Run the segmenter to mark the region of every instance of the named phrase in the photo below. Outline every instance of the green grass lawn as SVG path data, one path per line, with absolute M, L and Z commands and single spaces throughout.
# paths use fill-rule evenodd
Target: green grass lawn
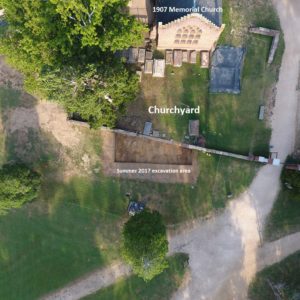
M 270 300 L 279 299 L 286 300 L 299 299 L 300 289 L 300 252 L 296 252 L 296 253 L 288 257 L 279 263 L 273 265 L 265 269 L 258 273 L 249 288 L 248 295 L 251 300 Z M 280 298 L 275 296 L 273 289 L 279 294 Z
M 268 37 L 248 33 L 248 28 L 253 25 L 260 26 L 266 26 L 276 29 L 280 29 L 279 21 L 269 1 L 257 1 L 258 5 L 251 5 L 245 0 L 240 1 L 234 0 L 224 0 L 223 4 L 225 12 L 224 17 L 225 29 L 218 44 L 223 45 L 245 46 L 247 50 L 243 71 L 242 82 L 242 91 L 240 95 L 222 94 L 209 94 L 209 71 L 200 68 L 199 62 L 195 65 L 185 64 L 180 68 L 175 68 L 171 66 L 167 66 L 165 79 L 157 79 L 145 74 L 141 89 L 141 93 L 137 100 L 128 107 L 127 120 L 134 118 L 139 120 L 138 125 L 134 125 L 131 129 L 142 130 L 143 122 L 151 120 L 155 129 L 159 130 L 171 138 L 182 141 L 188 130 L 188 120 L 193 119 L 200 119 L 200 132 L 205 138 L 208 147 L 235 152 L 247 155 L 250 151 L 255 154 L 267 155 L 269 151 L 269 143 L 271 130 L 266 123 L 258 120 L 259 105 L 265 105 L 270 94 L 271 89 L 276 82 L 281 61 L 284 45 L 282 38 L 275 60 L 271 66 L 267 66 L 267 60 L 272 40 Z M 176 105 L 180 107 L 195 107 L 200 106 L 201 110 L 200 115 L 150 115 L 147 110 L 150 105 L 156 105 L 160 107 L 172 107 Z M 126 121 L 121 121 L 120 126 L 126 127 Z
M 113 285 L 99 291 L 99 292 L 85 298 L 85 300 L 111 300 L 115 299 L 130 300 L 163 300 L 170 299 L 171 295 L 178 289 L 183 279 L 185 273 L 188 260 L 187 255 L 179 254 L 169 258 L 169 268 L 159 275 L 147 283 L 137 276 L 132 276 L 126 279 L 122 279 Z
M 13 300 L 33 300 L 52 290 L 60 287 L 88 272 L 110 263 L 115 259 L 119 259 L 119 241 L 123 218 L 121 214 L 114 214 L 113 207 L 110 214 L 102 207 L 114 205 L 109 195 L 113 195 L 113 191 L 109 194 L 109 185 L 92 184 L 88 181 L 80 179 L 75 179 L 68 185 L 63 185 L 47 182 L 47 190 L 43 189 L 40 198 L 31 204 L 27 205 L 0 218 L 0 299 Z M 121 203 L 120 199 L 115 199 L 115 203 Z
M 228 200 L 228 194 L 237 195 L 249 185 L 255 174 L 257 166 L 250 163 L 217 156 L 202 154 L 198 156 L 200 175 L 195 185 L 174 184 L 163 184 L 139 181 L 120 180 L 98 176 L 75 177 L 65 183 L 61 178 L 61 165 L 65 162 L 58 160 L 58 153 L 63 150 L 51 134 L 42 132 L 40 137 L 29 133 L 29 142 L 33 146 L 27 149 L 24 158 L 42 172 L 43 186 L 39 199 L 21 209 L 12 211 L 5 216 L 0 216 L 0 299 L 11 300 L 31 300 L 36 299 L 52 290 L 60 287 L 97 268 L 105 266 L 120 257 L 119 250 L 120 233 L 122 224 L 128 217 L 126 211 L 128 200 L 124 195 L 130 191 L 133 199 L 146 200 L 147 206 L 159 210 L 163 215 L 167 224 L 174 224 L 208 214 L 215 209 L 224 207 Z M 265 64 L 269 40 L 254 36 L 249 39 L 249 44 L 243 78 L 243 93 L 239 96 L 217 95 L 208 95 L 208 72 L 199 68 L 199 65 L 185 65 L 179 69 L 174 69 L 175 75 L 171 75 L 172 67 L 168 67 L 166 79 L 157 81 L 151 78 L 143 82 L 144 88 L 140 100 L 133 104 L 136 108 L 136 112 L 144 118 L 143 111 L 148 104 L 173 104 L 200 105 L 201 109 L 200 120 L 202 133 L 207 138 L 207 145 L 248 154 L 249 149 L 259 152 L 266 152 L 270 131 L 264 124 L 257 121 L 258 105 L 264 101 L 264 94 L 268 86 L 275 80 L 277 67 L 280 62 L 280 54 L 274 67 L 267 68 Z M 171 268 L 155 280 L 146 285 L 135 276 L 106 290 L 105 298 L 111 295 L 128 295 L 129 299 L 164 299 L 176 289 L 182 278 L 184 270 L 183 263 L 187 259 L 181 257 L 171 260 Z M 188 118 L 165 117 L 154 119 L 154 125 L 174 138 L 181 140 L 187 130 Z M 2 132 L 0 136 L 0 163 L 16 158 L 17 136 L 7 136 Z M 0 104 L 2 120 L 5 124 L 6 110 L 20 104 L 20 93 L 9 89 L 0 89 Z M 89 154 L 99 156 L 101 143 L 97 132 L 85 132 L 84 151 Z M 82 155 L 77 157 L 76 149 L 68 149 L 74 168 L 80 164 Z M 150 293 L 158 298 L 148 298 Z M 226 32 L 224 39 L 229 39 Z M 260 75 L 263 81 L 258 80 Z
M 296 171 L 291 170 L 283 169 L 281 176 L 281 189 L 270 213 L 268 217 L 265 229 L 264 235 L 267 240 L 275 240 L 283 236 L 296 232 L 300 231 L 300 189 L 299 191 L 300 183 L 300 173 Z M 287 163 L 298 164 L 299 160 L 290 157 L 287 159 Z
M 148 200 L 147 205 L 160 211 L 168 224 L 174 224 L 194 218 L 206 215 L 215 209 L 224 208 L 228 200 L 227 194 L 236 196 L 246 188 L 251 182 L 256 172 L 257 165 L 247 162 L 240 161 L 218 156 L 209 156 L 205 154 L 199 154 L 198 158 L 200 173 L 196 185 L 174 184 L 144 183 L 137 181 L 121 181 L 124 192 L 129 191 L 135 199 Z
M 265 238 L 268 240 L 275 240 L 286 235 L 296 232 L 300 231 L 300 194 L 288 190 L 283 186 L 280 192 L 269 216 L 265 229 Z
M 158 210 L 162 213 L 167 224 L 173 224 L 207 214 L 213 210 L 224 207 L 228 199 L 228 193 L 236 195 L 248 186 L 256 171 L 256 165 L 223 157 L 199 154 L 198 159 L 201 174 L 196 185 L 168 184 L 106 178 L 100 174 L 82 177 L 74 177 L 67 181 L 60 180 L 63 162 L 58 159 L 57 152 L 63 150 L 49 133 L 42 133 L 40 137 L 33 136 L 29 139 L 32 147 L 28 149 L 25 158 L 30 157 L 29 162 L 42 173 L 43 183 L 41 194 L 37 200 L 18 210 L 11 211 L 5 216 L 0 216 L 0 299 L 11 300 L 32 300 L 62 286 L 86 273 L 109 264 L 120 257 L 119 248 L 120 235 L 122 224 L 128 217 L 126 209 L 129 201 L 125 196 L 129 191 L 134 199 L 145 200 L 148 206 Z M 84 135 L 84 152 L 97 157 L 98 168 L 101 147 L 101 141 L 98 132 L 85 130 Z M 1 95 L 2 119 L 5 124 L 7 110 L 19 105 L 23 106 L 28 104 L 19 102 L 19 93 L 12 90 L 5 90 Z M 19 158 L 16 155 L 17 141 L 11 135 L 7 136 L 2 132 L 3 143 L 3 160 Z M 74 169 L 80 165 L 82 154 L 80 156 L 75 150 L 69 150 L 70 158 L 74 159 Z
M 87 178 L 74 178 L 68 183 L 45 181 L 39 199 L 0 218 L 0 299 L 11 300 L 32 300 L 62 286 L 86 273 L 109 264 L 114 260 L 120 258 L 119 248 L 120 234 L 123 222 L 127 219 L 126 209 L 129 201 L 125 196 L 126 192 L 131 192 L 134 199 L 148 197 L 148 207 L 157 208 L 162 212 L 167 223 L 171 224 L 209 213 L 215 208 L 223 207 L 228 200 L 226 195 L 229 191 L 236 194 L 246 187 L 250 182 L 255 171 L 253 165 L 227 159 L 220 159 L 218 157 L 199 155 L 199 163 L 206 176 L 200 176 L 198 184 L 193 187 L 185 185 L 170 185 L 122 180 L 108 179 L 100 176 L 99 180 L 91 180 Z M 140 284 L 138 280 L 134 278 L 133 282 Z

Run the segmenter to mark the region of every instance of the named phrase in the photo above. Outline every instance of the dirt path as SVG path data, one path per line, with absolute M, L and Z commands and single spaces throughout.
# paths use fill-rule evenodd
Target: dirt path
M 100 289 L 110 285 L 116 281 L 116 279 L 122 276 L 126 276 L 130 274 L 129 268 L 120 263 L 118 263 L 107 268 L 98 270 L 94 272 L 83 278 L 81 278 L 69 285 L 63 288 L 40 299 L 41 300 L 76 300 L 86 296 L 95 292 Z
M 264 244 L 261 248 L 261 233 L 266 217 L 270 211 L 275 200 L 279 185 L 280 168 L 275 168 L 271 166 L 265 166 L 258 174 L 248 190 L 236 200 L 231 203 L 223 214 L 203 223 L 196 224 L 193 229 L 171 237 L 170 252 L 187 252 L 190 256 L 191 280 L 186 286 L 182 288 L 173 296 L 173 300 L 196 299 L 247 299 L 247 286 L 257 271 L 268 265 L 280 260 L 300 248 L 300 234 L 292 235 L 269 244 Z M 273 0 L 279 14 L 285 35 L 286 47 L 277 88 L 276 104 L 272 121 L 273 132 L 271 142 L 274 151 L 278 152 L 280 158 L 284 161 L 287 155 L 291 153 L 294 149 L 297 103 L 297 87 L 300 41 L 300 37 L 297 33 L 300 29 L 300 2 L 296 0 Z

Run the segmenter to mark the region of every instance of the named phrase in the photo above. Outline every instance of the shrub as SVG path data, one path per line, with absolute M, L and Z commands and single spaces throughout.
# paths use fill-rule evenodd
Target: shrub
M 12 165 L 7 164 L 3 166 L 0 170 L 0 214 L 5 214 L 9 209 L 21 207 L 24 203 L 34 200 L 37 196 L 40 188 L 40 176 L 35 172 L 27 168 L 26 166 L 18 164 Z

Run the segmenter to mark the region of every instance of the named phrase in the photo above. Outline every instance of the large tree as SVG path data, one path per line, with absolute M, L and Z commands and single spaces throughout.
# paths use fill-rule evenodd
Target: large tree
M 41 67 L 45 64 L 52 65 L 57 65 L 57 62 L 66 61 L 67 58 L 79 55 L 94 47 L 95 52 L 113 51 L 120 50 L 141 42 L 145 30 L 144 26 L 135 19 L 127 14 L 125 8 L 128 2 L 127 0 L 70 0 L 66 1 L 56 0 L 50 0 L 46 1 L 38 0 L 24 0 L 20 1 L 0 0 L 0 7 L 5 8 L 5 18 L 9 25 L 9 29 L 6 35 L 6 43 L 2 44 L 3 51 L 7 50 L 8 57 L 14 53 L 21 53 L 26 60 Z
M 133 76 L 114 56 L 115 52 L 141 42 L 145 30 L 144 26 L 126 12 L 127 0 L 70 0 L 66 1 L 56 0 L 24 0 L 20 1 L 0 0 L 0 7 L 5 8 L 5 18 L 8 23 L 7 30 L 0 36 L 0 53 L 6 55 L 8 62 L 25 74 L 25 88 L 30 92 L 62 102 L 69 112 L 78 113 L 93 126 L 108 125 L 113 127 L 118 114 L 122 112 L 126 103 L 134 98 L 138 90 L 137 76 Z
M 33 200 L 37 197 L 40 187 L 40 176 L 35 172 L 29 169 L 23 165 L 12 165 L 8 164 L 3 166 L 0 170 L 0 214 L 5 214 L 9 209 L 13 208 L 17 208 L 21 207 L 25 203 Z
M 37 93 L 40 92 L 42 96 L 52 100 L 56 100 L 63 104 L 66 109 L 69 113 L 75 113 L 81 116 L 85 120 L 87 120 L 92 127 L 96 128 L 103 125 L 111 127 L 115 125 L 118 114 L 121 114 L 125 108 L 125 104 L 135 98 L 138 87 L 138 81 L 136 75 L 127 71 L 121 63 L 117 63 L 112 67 L 113 61 L 109 66 L 103 63 L 95 64 L 91 64 L 84 66 L 77 65 L 48 70 L 44 73 L 36 80 L 37 86 Z
M 123 256 L 127 263 L 130 264 L 133 269 L 134 273 L 141 277 L 146 281 L 150 280 L 154 277 L 162 272 L 168 265 L 166 258 L 166 255 L 168 251 L 168 243 L 166 235 L 166 229 L 161 216 L 158 212 L 144 211 L 130 218 L 125 225 L 123 231 L 123 246 L 122 250 Z

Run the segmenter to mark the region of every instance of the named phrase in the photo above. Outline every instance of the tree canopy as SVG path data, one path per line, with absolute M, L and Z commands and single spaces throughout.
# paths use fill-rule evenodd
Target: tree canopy
M 124 49 L 141 42 L 145 30 L 144 26 L 133 17 L 129 16 L 125 9 L 128 1 L 124 0 L 70 0 L 66 1 L 54 0 L 45 1 L 37 0 L 26 0 L 20 1 L 0 0 L 0 7 L 5 8 L 5 18 L 9 25 L 9 29 L 6 38 L 10 45 L 4 45 L 4 49 L 11 50 L 17 53 L 21 52 L 28 61 L 41 67 L 45 64 L 50 65 L 57 65 L 57 62 L 65 62 L 68 58 L 80 55 L 89 50 L 96 52 L 114 51 Z M 18 47 L 18 49 L 11 48 Z
M 66 1 L 54 0 L 45 1 L 37 0 L 26 0 L 20 1 L 0 0 L 0 7 L 5 8 L 5 19 L 8 23 L 7 30 L 0 36 L 0 53 L 5 55 L 8 62 L 25 74 L 25 89 L 35 95 L 62 102 L 69 112 L 80 114 L 82 118 L 90 122 L 92 126 L 114 125 L 118 114 L 122 112 L 126 103 L 134 99 L 138 89 L 138 77 L 128 70 L 124 65 L 114 54 L 118 50 L 124 49 L 136 44 L 140 44 L 145 30 L 144 26 L 126 12 L 127 0 L 70 0 Z
M 127 71 L 121 64 L 113 67 L 102 64 L 89 64 L 84 67 L 80 66 L 67 66 L 63 68 L 59 68 L 53 69 L 44 73 L 36 80 L 37 84 L 37 93 L 39 92 L 45 97 L 49 99 L 58 101 L 63 104 L 69 113 L 76 113 L 89 122 L 92 127 L 96 128 L 102 125 L 113 127 L 119 114 L 123 112 L 125 108 L 125 104 L 135 98 L 138 87 L 138 82 L 133 74 Z
M 131 265 L 134 273 L 141 277 L 146 281 L 150 280 L 169 266 L 166 259 L 166 255 L 168 251 L 168 243 L 166 235 L 166 229 L 161 216 L 157 211 L 151 212 L 146 210 L 130 218 L 125 225 L 123 231 L 123 243 L 122 254 L 127 263 Z
M 0 171 L 0 214 L 5 214 L 9 209 L 13 208 L 17 208 L 21 207 L 25 203 L 33 200 L 37 197 L 40 187 L 40 176 L 35 172 L 27 168 L 25 165 L 4 165 Z

